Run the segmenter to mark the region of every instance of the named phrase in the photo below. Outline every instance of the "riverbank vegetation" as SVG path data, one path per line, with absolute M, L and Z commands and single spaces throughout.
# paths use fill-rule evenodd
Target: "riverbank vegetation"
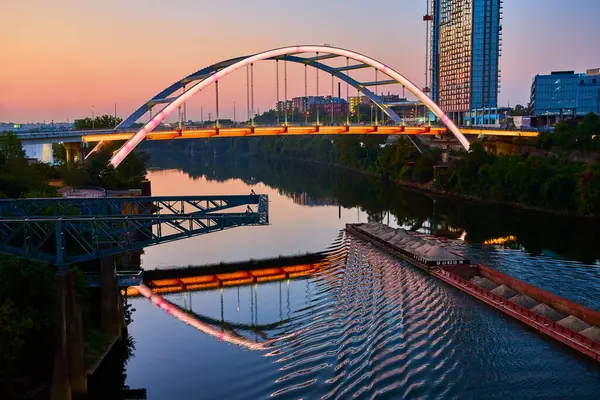
M 0 255 L 0 398 L 46 398 L 50 385 L 55 350 L 56 296 L 56 266 L 16 258 L 11 256 Z M 108 145 L 84 163 L 73 165 L 66 165 L 64 146 L 60 145 L 54 146 L 55 163 L 51 165 L 28 159 L 18 138 L 14 133 L 6 132 L 0 135 L 0 198 L 50 197 L 59 196 L 60 185 L 102 187 L 106 189 L 126 189 L 139 187 L 146 174 L 146 157 L 140 153 L 132 153 L 117 170 L 108 165 L 108 160 L 118 144 Z M 91 310 L 91 300 L 82 274 L 77 273 L 77 292 L 82 296 L 84 304 L 83 323 L 87 332 L 94 332 L 99 326 L 98 318 Z M 91 334 L 87 339 L 86 348 L 93 347 L 95 340 Z M 91 262 L 80 268 L 94 269 L 98 267 Z

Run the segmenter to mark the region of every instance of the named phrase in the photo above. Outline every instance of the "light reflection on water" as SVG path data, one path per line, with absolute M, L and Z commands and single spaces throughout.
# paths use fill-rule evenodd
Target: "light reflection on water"
M 270 195 L 270 226 L 239 228 L 146 249 L 143 259 L 144 268 L 193 265 L 321 251 L 334 243 L 333 250 L 349 256 L 332 261 L 327 271 L 308 279 L 210 291 L 168 295 L 166 299 L 199 316 L 235 323 L 238 334 L 259 342 L 297 332 L 301 333 L 264 351 L 252 351 L 216 340 L 179 321 L 144 299 L 132 299 L 135 310 L 130 331 L 136 342 L 135 354 L 127 366 L 128 386 L 148 388 L 148 398 L 294 398 L 437 398 L 441 397 L 478 398 L 594 398 L 600 386 L 600 369 L 596 365 L 415 269 L 384 254 L 362 242 L 339 236 L 344 223 L 366 221 L 367 213 L 354 209 L 339 209 L 335 206 L 308 207 L 278 194 L 278 190 L 260 183 L 248 185 L 238 180 L 217 183 L 203 179 L 193 180 L 179 171 L 157 171 L 150 174 L 154 194 L 247 194 L 252 190 Z M 478 245 L 465 245 L 469 257 L 600 310 L 599 265 L 587 265 L 555 257 L 533 256 L 521 250 L 509 250 Z

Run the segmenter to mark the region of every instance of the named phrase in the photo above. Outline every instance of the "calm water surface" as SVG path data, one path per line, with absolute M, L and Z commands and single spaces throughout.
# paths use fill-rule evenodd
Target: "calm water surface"
M 130 299 L 135 309 L 129 331 L 135 342 L 135 350 L 126 367 L 128 387 L 147 389 L 149 399 L 351 398 L 597 398 L 600 391 L 600 367 L 408 265 L 340 232 L 346 223 L 379 219 L 396 226 L 466 238 L 463 249 L 471 258 L 596 309 L 600 309 L 600 270 L 596 228 L 586 223 L 437 199 L 395 188 L 374 180 L 323 167 L 265 162 L 220 160 L 214 163 L 192 159 L 159 166 L 149 174 L 154 195 L 247 194 L 252 190 L 270 195 L 270 227 L 245 227 L 147 248 L 141 262 L 145 269 L 166 268 L 290 255 L 332 249 L 327 270 L 308 279 L 208 291 L 167 295 L 166 299 L 190 311 L 196 318 L 216 320 L 216 327 L 233 331 L 250 342 L 269 343 L 259 351 L 221 341 L 177 320 L 145 299 Z M 482 241 L 511 234 L 517 236 L 517 243 L 508 248 L 482 245 Z

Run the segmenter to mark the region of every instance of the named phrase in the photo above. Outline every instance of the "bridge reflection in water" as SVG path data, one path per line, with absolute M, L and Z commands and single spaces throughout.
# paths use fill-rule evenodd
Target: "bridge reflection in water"
M 142 285 L 129 287 L 122 292 L 129 297 L 143 296 L 179 320 L 208 335 L 223 341 L 253 350 L 265 350 L 271 347 L 274 342 L 290 338 L 300 334 L 300 330 L 273 339 L 269 338 L 268 331 L 278 328 L 286 322 L 283 318 L 281 285 L 286 280 L 288 291 L 287 296 L 289 301 L 289 280 L 304 278 L 318 274 L 326 269 L 331 262 L 346 258 L 345 253 L 329 252 L 264 260 L 176 269 L 150 271 L 146 273 Z M 238 311 L 240 302 L 239 287 L 250 285 L 250 291 L 252 323 L 243 324 L 226 321 L 224 314 L 223 288 L 238 286 Z M 258 324 L 258 300 L 255 285 L 279 281 L 280 287 L 279 293 L 280 321 L 268 324 Z M 192 306 L 191 292 L 221 289 L 221 316 L 220 320 L 193 313 Z M 164 298 L 161 294 L 182 293 L 186 294 L 183 308 Z M 241 335 L 240 331 L 260 336 L 264 341 L 253 340 Z

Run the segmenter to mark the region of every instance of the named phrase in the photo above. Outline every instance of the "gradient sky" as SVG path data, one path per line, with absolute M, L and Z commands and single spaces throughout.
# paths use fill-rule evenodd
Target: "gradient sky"
M 0 9 L 0 121 L 26 122 L 74 119 L 90 115 L 93 105 L 96 114 L 113 113 L 115 101 L 120 117 L 128 114 L 165 87 L 189 73 L 220 60 L 282 46 L 300 44 L 329 44 L 361 52 L 389 65 L 419 85 L 424 85 L 425 42 L 424 23 L 425 0 L 132 0 L 83 1 L 79 0 L 3 0 Z M 566 69 L 582 72 L 589 68 L 600 67 L 600 0 L 504 0 L 501 104 L 528 103 L 530 82 L 535 74 Z M 231 117 L 235 100 L 238 120 L 246 117 L 245 74 L 238 73 L 221 81 L 221 118 Z M 274 63 L 263 63 L 256 67 L 255 90 L 256 108 L 262 111 L 275 104 Z M 202 106 L 205 120 L 214 109 L 214 90 L 207 90 L 188 103 L 188 118 L 199 119 Z M 301 67 L 289 66 L 289 97 L 303 95 L 303 76 Z M 322 78 L 321 95 L 331 92 L 331 82 Z M 308 89 L 314 94 L 314 72 Z M 397 86 L 389 86 L 390 91 L 398 92 Z

